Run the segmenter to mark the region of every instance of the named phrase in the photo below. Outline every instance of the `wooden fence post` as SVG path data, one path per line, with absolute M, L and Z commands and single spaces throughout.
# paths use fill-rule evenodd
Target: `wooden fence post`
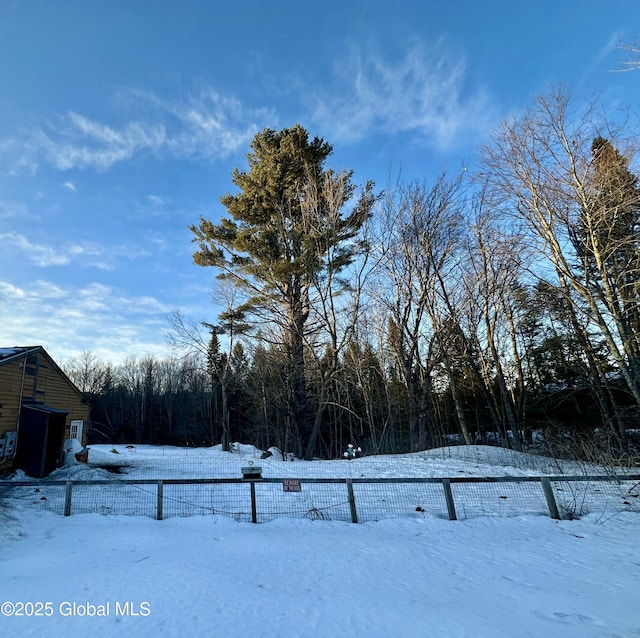
M 156 520 L 163 520 L 163 481 L 158 479 L 157 484 L 157 497 L 156 516 Z
M 457 520 L 457 518 L 453 496 L 451 488 L 450 481 L 448 478 L 443 478 L 442 481 L 448 513 L 449 520 Z
M 540 479 L 542 487 L 544 493 L 551 518 L 558 520 L 562 517 L 560 517 L 552 487 L 550 481 L 548 477 L 541 477 Z
M 72 480 L 66 481 L 65 490 L 64 516 L 70 516 L 71 514 L 72 491 L 73 485 Z
M 357 511 L 356 506 L 353 488 L 352 482 L 352 478 L 347 478 L 346 482 L 348 497 L 350 507 L 351 517 L 352 523 L 358 523 Z

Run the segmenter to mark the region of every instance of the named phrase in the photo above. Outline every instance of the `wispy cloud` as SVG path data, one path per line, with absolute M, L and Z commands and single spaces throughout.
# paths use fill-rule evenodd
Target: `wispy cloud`
M 184 159 L 212 159 L 225 157 L 239 148 L 245 148 L 256 131 L 274 121 L 274 113 L 267 109 L 245 107 L 237 100 L 209 88 L 172 100 L 167 100 L 150 91 L 131 90 L 127 94 L 128 112 L 135 113 L 130 120 L 116 124 L 96 120 L 87 115 L 72 111 L 55 117 L 53 122 L 26 133 L 23 138 L 0 141 L 0 158 L 10 161 L 16 174 L 37 170 L 39 163 L 45 161 L 62 171 L 91 168 L 100 171 L 144 153 Z M 63 185 L 70 190 L 75 190 L 74 183 L 67 181 Z
M 65 265 L 69 263 L 69 258 L 58 249 L 48 246 L 31 242 L 22 234 L 15 232 L 0 234 L 0 242 L 7 247 L 13 247 L 18 249 L 25 254 L 28 260 L 38 266 L 44 267 Z
M 165 140 L 165 133 L 162 125 L 135 122 L 119 128 L 108 126 L 73 112 L 61 118 L 61 125 L 58 130 L 40 129 L 34 132 L 26 146 L 32 153 L 39 154 L 60 170 L 93 168 L 99 170 L 106 170 L 116 163 L 130 159 L 137 153 L 144 151 L 158 152 Z
M 574 89 L 576 93 L 582 90 L 591 78 L 597 73 L 602 73 L 606 70 L 611 71 L 616 63 L 610 60 L 616 55 L 616 49 L 620 43 L 620 38 L 619 31 L 611 34 L 607 42 L 602 43 L 594 52 L 591 58 L 587 59 L 583 71 L 578 80 Z
M 65 266 L 73 264 L 98 268 L 102 270 L 113 270 L 116 266 L 116 262 L 120 259 L 133 260 L 149 257 L 153 252 L 140 246 L 134 246 L 127 244 L 120 244 L 107 247 L 94 242 L 64 243 L 57 245 L 49 245 L 32 241 L 23 234 L 13 231 L 0 234 L 0 239 L 5 254 L 12 250 L 18 251 L 23 258 L 40 267 Z M 155 242 L 151 239 L 151 243 L 155 246 Z
M 153 194 L 147 196 L 148 202 L 155 207 L 162 207 L 166 205 L 171 201 L 170 198 L 165 197 Z
M 0 219 L 19 218 L 36 218 L 36 216 L 31 213 L 28 207 L 25 203 L 8 200 L 0 200 Z
M 379 131 L 388 133 L 413 132 L 434 146 L 447 149 L 453 146 L 465 136 L 485 132 L 495 122 L 497 109 L 487 91 L 481 87 L 469 87 L 464 58 L 451 53 L 442 41 L 432 48 L 418 42 L 408 49 L 399 60 L 384 59 L 374 52 L 353 51 L 349 59 L 341 64 L 335 84 L 330 89 L 319 92 L 314 96 L 313 120 L 341 139 L 356 140 Z
M 11 177 L 35 174 L 39 166 L 37 158 L 38 154 L 34 150 L 31 139 L 31 135 L 28 135 L 22 139 L 14 138 L 0 140 L 0 175 L 7 177 Z
M 245 149 L 257 131 L 265 126 L 273 126 L 276 117 L 274 111 L 266 108 L 248 109 L 237 99 L 222 95 L 208 87 L 180 102 L 169 103 L 160 101 L 159 106 L 172 114 L 180 125 L 177 133 L 168 139 L 167 146 L 176 156 L 189 157 L 225 157 L 241 148 Z
M 106 361 L 117 363 L 129 352 L 157 354 L 163 354 L 166 348 L 157 341 L 157 335 L 162 333 L 170 308 L 154 297 L 146 296 L 136 297 L 102 284 L 94 283 L 79 287 L 57 285 L 49 281 L 37 280 L 27 288 L 0 280 L 0 321 L 3 327 L 3 338 L 8 345 L 43 344 L 54 356 L 64 359 L 78 354 L 83 350 L 92 351 Z
M 75 193 L 77 192 L 77 189 L 73 182 L 67 181 L 63 183 L 63 187 L 69 191 Z

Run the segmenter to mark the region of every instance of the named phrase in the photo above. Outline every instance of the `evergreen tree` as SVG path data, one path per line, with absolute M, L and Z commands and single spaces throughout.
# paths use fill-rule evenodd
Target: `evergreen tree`
M 632 350 L 636 359 L 640 359 L 640 188 L 637 177 L 629 170 L 629 161 L 607 140 L 598 136 L 592 143 L 592 152 L 590 190 L 587 201 L 583 204 L 573 236 L 573 242 L 581 261 L 585 282 L 598 298 L 618 321 L 618 325 L 625 341 Z
M 316 137 L 311 141 L 304 127 L 296 126 L 278 131 L 266 129 L 254 137 L 248 159 L 249 171 L 234 170 L 232 181 L 239 189 L 238 194 L 226 194 L 220 200 L 230 215 L 216 224 L 202 217 L 198 226 L 191 227 L 199 248 L 194 254 L 194 263 L 203 266 L 213 266 L 220 270 L 219 277 L 228 279 L 245 290 L 249 298 L 242 309 L 256 324 L 268 322 L 280 331 L 287 356 L 287 383 L 291 404 L 291 419 L 298 431 L 300 452 L 305 446 L 307 456 L 313 455 L 305 370 L 304 350 L 313 298 L 313 288 L 328 268 L 336 275 L 355 259 L 359 247 L 352 241 L 367 218 L 372 204 L 371 185 L 367 187 L 350 213 L 335 216 L 355 194 L 350 172 L 337 174 L 323 166 L 333 149 L 328 143 Z M 336 285 L 343 285 L 336 276 Z
M 222 431 L 222 440 L 221 442 L 223 451 L 229 451 L 230 446 L 228 422 L 225 412 L 220 410 L 220 394 L 224 400 L 224 386 L 223 381 L 227 364 L 227 358 L 225 353 L 221 352 L 217 327 L 210 324 L 205 325 L 209 329 L 211 334 L 206 355 L 207 370 L 211 383 L 211 438 L 213 441 L 216 432 Z

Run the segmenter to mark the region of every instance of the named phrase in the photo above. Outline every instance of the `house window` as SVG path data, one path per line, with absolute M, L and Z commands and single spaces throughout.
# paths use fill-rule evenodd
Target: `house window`
M 81 442 L 82 438 L 83 424 L 83 420 L 73 420 L 70 424 L 70 438 L 75 439 Z

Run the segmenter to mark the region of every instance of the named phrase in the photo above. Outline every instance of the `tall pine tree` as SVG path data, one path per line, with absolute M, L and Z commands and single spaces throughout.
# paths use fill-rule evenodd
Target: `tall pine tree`
M 198 249 L 194 254 L 194 263 L 203 266 L 213 266 L 219 270 L 219 277 L 228 279 L 245 290 L 248 300 L 242 307 L 249 322 L 253 317 L 256 327 L 268 322 L 281 337 L 288 363 L 287 388 L 290 418 L 299 435 L 299 453 L 304 449 L 307 457 L 312 455 L 310 408 L 306 382 L 304 349 L 313 302 L 313 288 L 328 268 L 333 269 L 333 276 L 346 267 L 356 258 L 358 244 L 352 241 L 368 217 L 372 203 L 371 184 L 366 188 L 351 210 L 336 217 L 335 210 L 342 210 L 355 194 L 350 173 L 336 173 L 323 167 L 332 150 L 331 145 L 319 138 L 309 139 L 307 131 L 299 125 L 279 131 L 266 129 L 254 137 L 248 159 L 249 171 L 234 170 L 232 180 L 239 190 L 238 194 L 227 194 L 220 198 L 229 215 L 216 224 L 201 217 L 199 225 L 191 227 Z
M 616 320 L 627 346 L 631 348 L 636 359 L 640 360 L 640 191 L 638 177 L 629 170 L 629 161 L 608 140 L 598 137 L 592 143 L 592 153 L 590 191 L 581 211 L 575 231 L 574 242 L 584 270 L 585 282 L 595 293 Z

